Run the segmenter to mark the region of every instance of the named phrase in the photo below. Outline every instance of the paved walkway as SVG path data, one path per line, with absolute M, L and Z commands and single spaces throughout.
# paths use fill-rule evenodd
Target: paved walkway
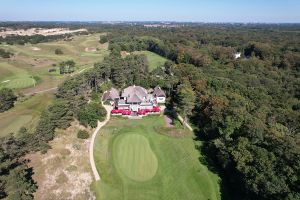
M 96 168 L 94 157 L 94 153 L 93 148 L 94 150 L 94 145 L 95 139 L 98 133 L 103 126 L 105 126 L 110 119 L 110 115 L 111 113 L 112 107 L 107 105 L 103 105 L 103 106 L 106 110 L 107 111 L 107 115 L 105 121 L 101 122 L 98 121 L 98 125 L 93 134 L 90 142 L 89 151 L 89 158 L 92 170 L 94 176 L 96 181 L 99 181 L 101 179 L 99 174 Z

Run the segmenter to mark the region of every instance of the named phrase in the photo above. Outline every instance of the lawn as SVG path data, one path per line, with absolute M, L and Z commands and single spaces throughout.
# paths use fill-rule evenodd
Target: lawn
M 158 67 L 163 66 L 167 60 L 167 59 L 159 55 L 149 51 L 141 51 L 139 52 L 134 52 L 134 54 L 142 54 L 146 56 L 149 63 L 149 71 L 151 71 L 157 68 Z
M 96 164 L 102 180 L 93 183 L 92 188 L 96 195 L 97 199 L 111 199 L 150 200 L 154 199 L 173 200 L 195 200 L 220 199 L 219 177 L 208 170 L 206 166 L 202 165 L 199 160 L 201 155 L 195 146 L 202 144 L 194 141 L 192 134 L 183 135 L 182 137 L 171 137 L 162 132 L 165 126 L 165 122 L 163 116 L 151 116 L 140 120 L 130 120 L 119 118 L 113 118 L 100 132 L 96 138 L 94 152 Z

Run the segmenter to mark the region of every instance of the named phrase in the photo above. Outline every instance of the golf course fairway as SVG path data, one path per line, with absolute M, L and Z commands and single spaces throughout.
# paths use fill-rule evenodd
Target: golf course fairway
M 165 122 L 164 116 L 149 116 L 139 120 L 131 120 L 123 118 L 112 117 L 108 124 L 100 130 L 95 140 L 94 155 L 96 166 L 102 180 L 92 183 L 92 189 L 96 196 L 97 200 L 155 200 L 159 199 L 164 200 L 217 200 L 221 199 L 219 182 L 220 178 L 201 163 L 201 153 L 197 148 L 203 143 L 193 140 L 194 136 L 191 132 L 187 132 L 180 127 L 167 128 Z M 173 137 L 164 132 L 170 130 L 175 132 L 180 130 L 184 134 Z

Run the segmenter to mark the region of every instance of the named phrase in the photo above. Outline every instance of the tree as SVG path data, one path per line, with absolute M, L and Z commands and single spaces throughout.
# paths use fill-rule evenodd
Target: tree
M 32 200 L 34 196 L 33 195 L 37 188 L 36 184 L 33 180 L 31 176 L 32 176 L 32 169 L 27 168 L 27 166 L 23 165 L 19 165 L 19 166 L 10 171 L 9 175 L 6 178 L 6 186 L 5 188 L 8 200 Z
M 106 36 L 104 35 L 100 37 L 100 43 L 103 44 L 108 42 L 108 36 Z
M 14 106 L 14 103 L 17 99 L 17 97 L 16 97 L 11 89 L 3 88 L 4 89 L 0 89 L 0 113 L 6 111 Z
M 62 62 L 59 64 L 60 68 L 60 74 L 71 73 L 75 72 L 74 71 L 74 68 L 76 63 L 72 60 L 69 60 L 67 61 Z
M 178 98 L 178 104 L 179 108 L 183 114 L 184 116 L 184 121 L 187 122 L 187 116 L 191 115 L 193 110 L 195 106 L 196 97 L 191 85 L 190 84 L 188 80 L 184 80 L 184 82 L 178 86 L 177 90 Z

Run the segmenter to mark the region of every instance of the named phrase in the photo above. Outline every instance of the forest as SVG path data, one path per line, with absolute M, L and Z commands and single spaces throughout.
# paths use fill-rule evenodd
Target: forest
M 110 35 L 110 48 L 112 52 L 124 51 L 149 50 L 170 59 L 174 63 L 168 63 L 155 71 L 155 77 L 149 76 L 148 83 L 154 80 L 170 92 L 169 106 L 177 109 L 189 118 L 191 123 L 198 129 L 197 134 L 199 140 L 205 141 L 206 145 L 200 150 L 206 153 L 206 162 L 223 177 L 223 184 L 231 194 L 230 199 L 300 199 L 299 176 L 300 159 L 299 136 L 300 129 L 299 96 L 300 83 L 299 78 L 300 55 L 299 50 L 300 39 L 299 33 L 274 27 L 260 29 L 251 27 L 247 28 L 235 27 L 222 28 L 218 27 L 193 28 L 177 29 L 130 30 L 133 32 L 126 35 L 129 30 L 121 30 Z M 237 52 L 242 52 L 242 57 L 236 60 L 233 55 Z M 158 74 L 160 79 L 156 78 Z
M 109 33 L 101 42 L 109 42 L 110 55 L 100 63 L 95 63 L 94 68 L 75 77 L 71 77 L 57 89 L 54 103 L 45 110 L 34 133 L 27 133 L 27 129 L 22 129 L 17 133 L 1 140 L 0 151 L 1 164 L 0 169 L 0 198 L 5 197 L 12 199 L 30 199 L 36 187 L 31 177 L 31 170 L 21 158 L 25 153 L 33 151 L 46 151 L 49 147 L 47 143 L 55 137 L 54 133 L 56 128 L 67 128 L 72 120 L 77 119 L 84 125 L 95 126 L 95 117 L 101 119 L 106 112 L 90 113 L 101 105 L 87 104 L 89 98 L 100 98 L 101 93 L 111 86 L 119 88 L 134 84 L 149 87 L 160 85 L 167 93 L 168 97 L 166 106 L 182 114 L 196 130 L 196 140 L 201 140 L 205 144 L 198 149 L 206 156 L 200 160 L 222 177 L 222 198 L 227 199 L 280 199 L 293 200 L 300 199 L 300 47 L 300 27 L 269 25 L 225 25 L 209 24 L 207 25 L 192 25 L 179 28 L 146 28 L 142 26 L 101 26 L 89 27 L 91 31 Z M 146 58 L 142 55 L 121 56 L 121 51 L 133 52 L 147 50 L 169 59 L 164 65 L 150 72 Z M 18 189 L 19 193 L 13 193 L 19 184 L 25 186 Z M 241 52 L 241 58 L 235 58 L 234 54 Z M 12 177 L 19 181 L 9 181 Z

